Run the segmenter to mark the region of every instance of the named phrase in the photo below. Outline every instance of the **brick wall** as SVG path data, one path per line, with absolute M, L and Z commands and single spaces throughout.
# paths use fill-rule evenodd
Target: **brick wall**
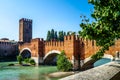
M 99 49 L 99 48 L 101 48 L 96 46 L 96 42 L 95 41 L 79 38 L 78 36 L 72 35 L 68 35 L 70 36 L 66 36 L 64 37 L 64 41 L 60 42 L 61 41 L 44 41 L 44 40 L 39 38 L 33 39 L 32 39 L 30 43 L 26 43 L 19 45 L 19 47 L 20 51 L 25 48 L 27 47 L 28 48 L 32 51 L 32 56 L 35 57 L 44 57 L 49 51 L 56 50 L 60 51 L 64 50 L 66 54 L 67 58 L 68 57 L 71 61 L 73 57 L 73 55 L 76 60 L 80 58 L 81 60 L 82 58 L 82 60 L 91 56 L 96 53 Z M 110 47 L 108 52 L 107 50 L 106 53 L 108 54 L 115 55 L 116 50 L 117 51 L 120 51 L 120 40 L 117 40 L 114 46 Z

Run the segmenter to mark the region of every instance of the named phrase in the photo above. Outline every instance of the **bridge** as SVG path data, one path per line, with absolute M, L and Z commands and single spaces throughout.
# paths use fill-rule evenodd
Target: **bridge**
M 72 35 L 67 35 L 69 36 L 64 36 L 64 41 L 56 41 L 52 40 L 50 41 L 46 41 L 41 38 L 30 39 L 32 40 L 28 43 L 24 43 L 19 45 L 20 54 L 25 57 L 29 57 L 33 58 L 36 62 L 36 63 L 41 64 L 55 64 L 56 62 L 56 57 L 58 53 L 59 55 L 61 51 L 64 50 L 67 58 L 71 61 L 74 66 L 75 69 L 77 69 L 83 66 L 87 69 L 88 68 L 89 68 L 93 67 L 93 63 L 96 61 L 91 61 L 91 56 L 97 52 L 95 51 L 98 51 L 100 47 L 97 47 L 95 41 L 79 38 L 78 36 Z M 107 58 L 113 59 L 113 56 L 115 56 L 116 51 L 120 51 L 120 40 L 118 40 L 116 41 L 114 46 L 110 47 L 108 51 L 106 51 L 104 57 Z M 85 67 L 86 66 L 88 67 Z
M 19 47 L 20 55 L 21 55 L 25 58 L 29 57 L 33 58 L 36 62 L 38 64 L 55 64 L 57 59 L 56 58 L 57 55 L 60 54 L 61 51 L 64 50 L 67 58 L 71 61 L 75 69 L 81 68 L 86 69 L 93 67 L 94 60 L 91 60 L 91 56 L 97 52 L 97 51 L 101 48 L 96 46 L 96 42 L 95 41 L 79 38 L 78 36 L 74 35 L 72 35 L 64 36 L 64 41 L 57 41 L 53 40 L 49 41 L 46 41 L 41 38 L 38 38 L 32 39 L 32 20 L 30 19 L 23 18 L 19 20 Z M 116 55 L 116 51 L 120 51 L 120 40 L 117 40 L 115 44 L 116 45 L 111 47 L 110 46 L 109 51 L 106 51 L 104 57 L 111 58 L 111 59 Z

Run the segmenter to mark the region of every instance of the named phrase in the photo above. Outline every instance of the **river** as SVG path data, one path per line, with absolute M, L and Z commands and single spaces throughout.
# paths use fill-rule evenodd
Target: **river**
M 46 75 L 53 72 L 57 72 L 58 71 L 56 66 L 37 66 L 39 67 L 35 66 L 9 66 L 7 65 L 11 63 L 15 64 L 18 62 L 0 62 L 0 80 L 58 80 L 58 78 L 51 78 Z M 104 58 L 100 60 L 95 63 L 94 66 L 96 67 L 106 63 L 110 62 L 110 59 L 106 59 Z
M 15 64 L 17 62 L 0 62 L 0 80 L 57 80 L 57 78 L 50 78 L 46 75 L 53 72 L 57 72 L 58 71 L 56 66 L 41 66 L 37 67 L 33 66 L 8 66 L 8 64 L 13 63 Z
M 96 67 L 107 63 L 111 61 L 112 60 L 107 58 L 103 58 L 99 60 L 94 63 L 94 67 Z

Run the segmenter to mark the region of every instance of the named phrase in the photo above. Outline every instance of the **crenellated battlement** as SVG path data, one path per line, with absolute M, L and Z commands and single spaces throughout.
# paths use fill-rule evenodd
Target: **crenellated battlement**
M 92 46 L 90 47 L 96 46 L 96 44 L 94 40 L 92 40 L 84 39 L 85 46 Z
M 62 41 L 47 41 L 46 43 L 45 41 L 45 46 L 56 46 L 56 47 L 60 46 L 64 46 L 64 42 Z
M 69 41 L 72 41 L 72 39 L 75 43 L 72 43 L 75 44 L 77 42 L 79 41 L 80 43 L 79 44 L 80 46 L 83 42 L 85 46 L 96 46 L 95 43 L 95 41 L 82 38 L 81 38 L 77 35 L 67 35 L 69 36 L 64 36 L 64 41 L 57 41 L 53 40 L 49 41 L 45 41 L 45 45 L 48 46 L 57 46 L 55 47 L 60 46 L 64 46 L 64 42 L 65 43 Z M 42 41 L 43 41 L 43 40 L 42 39 Z M 79 43 L 77 43 L 77 44 L 78 44 Z
M 75 39 L 75 35 L 66 35 L 68 36 L 64 36 L 64 41 L 68 41 L 66 40 L 70 41 L 68 40 L 74 40 Z
M 66 35 L 68 36 L 64 36 L 64 41 L 65 41 L 69 40 L 67 41 L 71 40 L 84 41 L 85 39 L 84 38 L 80 38 L 80 36 L 78 35 Z
M 32 20 L 31 19 L 23 18 L 18 21 L 20 22 L 22 21 L 27 22 L 31 22 L 32 24 Z

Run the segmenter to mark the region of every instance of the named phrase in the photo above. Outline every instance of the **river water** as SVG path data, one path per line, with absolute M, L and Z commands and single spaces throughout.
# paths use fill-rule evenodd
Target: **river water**
M 36 67 L 38 66 L 34 67 L 36 66 L 8 66 L 8 64 L 13 63 L 14 64 L 18 62 L 0 62 L 0 80 L 58 80 L 58 78 L 51 78 L 46 75 L 53 72 L 57 72 L 58 71 L 56 66 L 42 66 Z M 109 59 L 104 58 L 100 60 L 96 62 L 95 61 L 94 67 L 96 67 L 106 63 L 110 62 L 110 59 Z
M 14 62 L 0 62 L 0 80 L 58 80 L 55 78 L 49 78 L 47 75 L 47 74 L 58 71 L 56 66 L 41 66 L 37 67 L 33 66 L 6 66 L 11 63 L 16 63 Z
M 94 63 L 94 67 L 96 67 L 107 63 L 111 61 L 112 60 L 107 58 L 103 58 L 99 60 Z

